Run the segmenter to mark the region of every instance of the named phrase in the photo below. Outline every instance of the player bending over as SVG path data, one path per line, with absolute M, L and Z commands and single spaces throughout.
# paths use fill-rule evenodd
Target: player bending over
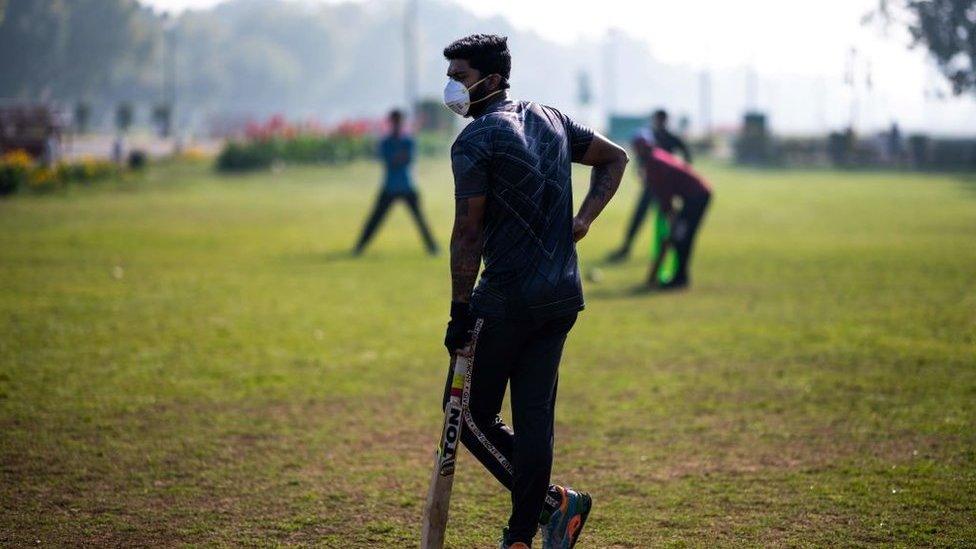
M 663 215 L 667 216 L 670 228 L 670 234 L 665 246 L 661 246 L 652 262 L 647 283 L 650 287 L 661 289 L 682 289 L 690 284 L 689 267 L 694 240 L 710 201 L 712 192 L 710 185 L 687 165 L 661 148 L 649 142 L 638 148 L 638 154 L 641 158 L 645 188 L 653 195 Z M 664 284 L 659 283 L 659 271 L 668 246 L 674 246 L 678 260 L 677 270 L 672 280 Z

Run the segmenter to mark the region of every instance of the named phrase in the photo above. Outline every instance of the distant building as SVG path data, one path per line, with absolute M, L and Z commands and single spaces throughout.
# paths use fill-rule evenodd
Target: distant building
M 744 114 L 741 132 L 736 143 L 736 162 L 743 164 L 766 164 L 774 161 L 771 135 L 768 128 L 768 121 L 766 113 L 751 111 Z
M 609 118 L 607 136 L 616 143 L 629 144 L 638 133 L 643 129 L 649 129 L 650 113 L 638 116 L 628 115 L 611 115 Z

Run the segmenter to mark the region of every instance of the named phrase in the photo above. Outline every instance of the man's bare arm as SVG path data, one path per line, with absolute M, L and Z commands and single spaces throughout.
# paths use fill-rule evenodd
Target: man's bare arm
M 616 192 L 619 186 L 629 159 L 625 150 L 598 133 L 595 133 L 593 139 L 581 161 L 582 164 L 592 166 L 590 188 L 573 222 L 574 239 L 578 241 L 584 237 L 588 231 L 591 223 L 595 220 Z
M 456 208 L 455 219 L 450 246 L 450 260 L 452 279 L 452 301 L 468 303 L 478 275 L 481 262 L 484 240 L 484 224 L 485 196 L 467 198 L 460 198 L 456 200 Z

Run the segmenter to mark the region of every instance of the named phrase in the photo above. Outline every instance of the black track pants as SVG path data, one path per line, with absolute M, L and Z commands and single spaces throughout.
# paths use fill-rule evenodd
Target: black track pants
M 625 235 L 621 250 L 625 253 L 629 253 L 634 239 L 644 220 L 649 209 L 654 202 L 654 195 L 648 190 L 646 186 L 642 185 L 641 191 Z
M 374 208 L 365 225 L 362 233 L 356 245 L 356 251 L 361 252 L 367 245 L 384 219 L 386 214 L 395 201 L 400 200 L 405 201 L 417 225 L 428 251 L 432 253 L 437 251 L 437 247 L 435 242 L 420 208 L 419 197 L 416 192 L 398 193 L 381 192 L 375 203 Z
M 559 505 L 548 492 L 553 455 L 553 426 L 559 364 L 566 336 L 576 321 L 577 313 L 541 322 L 484 318 L 475 338 L 475 355 L 465 383 L 462 400 L 466 402 L 461 440 L 473 455 L 512 493 L 512 513 L 509 520 L 509 542 L 522 541 L 529 544 L 538 527 L 539 518 L 546 503 L 552 506 Z M 505 425 L 499 416 L 506 388 L 511 383 L 512 428 Z M 449 397 L 451 377 L 449 373 L 445 390 L 444 405 Z
M 694 240 L 711 198 L 707 196 L 686 199 L 675 219 L 671 231 L 671 237 L 678 259 L 678 268 L 674 278 L 678 281 L 687 281 L 689 268 Z

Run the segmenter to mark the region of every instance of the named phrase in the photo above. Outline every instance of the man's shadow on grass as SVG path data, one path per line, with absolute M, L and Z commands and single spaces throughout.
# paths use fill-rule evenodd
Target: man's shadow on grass
M 282 263 L 296 265 L 318 265 L 340 263 L 351 263 L 362 258 L 355 256 L 350 250 L 329 250 L 325 252 L 310 250 L 305 252 L 291 252 L 280 254 L 277 259 Z
M 358 264 L 373 265 L 388 265 L 392 262 L 396 262 L 405 260 L 436 259 L 437 256 L 431 256 L 421 253 L 414 253 L 406 251 L 386 252 L 377 251 L 372 253 L 367 251 L 359 255 L 348 249 L 334 249 L 325 251 L 289 252 L 279 256 L 280 261 L 287 264 L 316 265 L 341 264 L 350 265 Z
M 650 286 L 643 282 L 636 284 L 625 285 L 613 287 L 606 285 L 593 283 L 591 282 L 584 293 L 587 300 L 593 299 L 602 301 L 631 300 L 645 298 L 655 298 L 669 296 L 680 296 L 688 291 L 685 289 L 662 289 L 658 287 Z
M 369 259 L 364 254 L 357 254 L 350 250 L 346 249 L 336 249 L 334 250 L 330 250 L 320 254 L 313 254 L 310 259 L 323 263 L 348 262 L 352 262 Z

